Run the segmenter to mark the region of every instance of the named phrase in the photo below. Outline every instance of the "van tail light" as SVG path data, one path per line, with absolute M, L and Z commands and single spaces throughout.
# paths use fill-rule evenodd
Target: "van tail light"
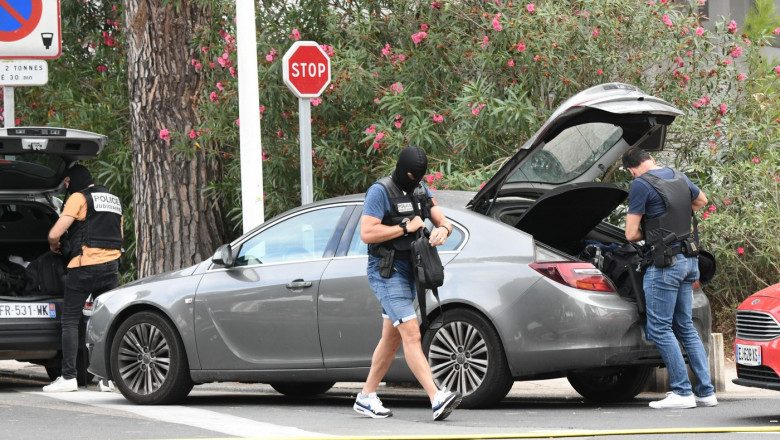
M 585 290 L 601 292 L 614 292 L 616 291 L 612 283 L 603 273 L 590 263 L 578 261 L 560 261 L 558 262 L 551 262 L 531 263 L 530 266 L 543 275 L 559 283 L 575 288 Z

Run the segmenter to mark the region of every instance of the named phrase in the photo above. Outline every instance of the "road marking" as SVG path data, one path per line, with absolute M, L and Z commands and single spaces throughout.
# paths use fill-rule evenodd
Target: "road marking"
M 131 404 L 118 393 L 104 393 L 93 391 L 79 391 L 64 393 L 53 393 L 35 392 L 31 393 L 74 403 L 129 412 L 151 419 L 194 427 L 239 437 L 264 438 L 328 438 L 332 436 L 326 434 L 311 432 L 296 428 L 255 421 L 249 419 L 223 414 L 217 412 L 178 405 L 162 406 L 148 406 Z

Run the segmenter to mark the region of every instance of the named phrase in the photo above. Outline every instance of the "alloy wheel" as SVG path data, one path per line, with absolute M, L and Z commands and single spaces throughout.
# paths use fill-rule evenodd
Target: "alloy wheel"
M 437 331 L 430 346 L 428 358 L 433 376 L 437 386 L 461 393 L 465 397 L 478 389 L 485 379 L 488 372 L 489 360 L 488 348 L 484 338 L 477 328 L 467 322 L 455 321 L 446 324 Z
M 119 350 L 118 363 L 119 371 L 123 380 L 133 392 L 143 395 L 147 395 L 156 391 L 164 384 L 170 368 L 170 349 L 169 344 L 160 329 L 150 323 L 140 323 L 129 328 L 122 338 Z

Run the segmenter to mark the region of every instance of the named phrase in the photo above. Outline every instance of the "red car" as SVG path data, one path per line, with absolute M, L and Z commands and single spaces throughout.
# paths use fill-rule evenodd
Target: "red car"
M 736 333 L 735 348 L 737 379 L 732 380 L 736 384 L 745 386 L 780 390 L 780 283 L 768 287 L 750 296 L 738 307 L 736 319 Z

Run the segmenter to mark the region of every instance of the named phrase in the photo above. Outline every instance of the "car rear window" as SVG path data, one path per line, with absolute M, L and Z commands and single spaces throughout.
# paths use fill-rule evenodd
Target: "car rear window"
M 569 182 L 581 176 L 621 139 L 623 135 L 623 129 L 619 126 L 607 123 L 595 122 L 573 126 L 566 129 L 549 141 L 539 150 L 534 152 L 532 157 L 512 174 L 506 182 L 535 182 L 553 184 L 560 184 Z
M 47 154 L 23 153 L 21 154 L 0 154 L 0 190 L 12 190 L 49 189 L 56 188 L 60 183 L 67 164 L 60 156 Z

